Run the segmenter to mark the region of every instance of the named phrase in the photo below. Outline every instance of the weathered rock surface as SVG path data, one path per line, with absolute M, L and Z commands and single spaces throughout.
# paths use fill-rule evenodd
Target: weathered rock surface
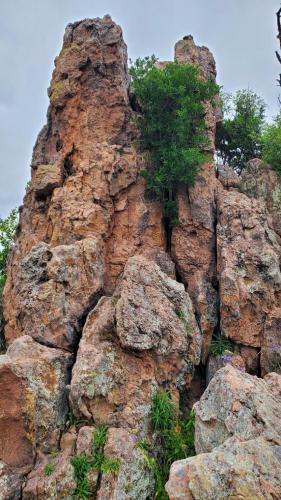
M 0 496 L 1 500 L 17 500 L 21 498 L 21 487 L 24 476 L 24 470 L 20 471 L 15 471 L 7 466 L 7 465 L 0 462 Z
M 195 404 L 196 420 L 196 435 L 195 444 L 197 453 L 204 453 L 209 452 L 233 436 L 245 441 L 262 436 L 265 440 L 281 443 L 281 423 L 279 417 L 281 400 L 273 394 L 270 385 L 264 380 L 241 372 L 233 367 L 228 365 L 217 372 L 199 402 Z
M 265 165 L 260 159 L 254 159 L 249 161 L 246 168 L 242 174 L 239 186 L 240 191 L 244 193 L 249 197 L 258 199 L 264 202 L 267 209 L 269 217 L 269 224 L 280 237 L 281 235 L 281 184 L 278 175 L 269 165 Z
M 274 445 L 269 445 L 267 441 L 262 438 L 241 442 L 231 439 L 210 453 L 201 454 L 193 458 L 175 462 L 171 468 L 169 481 L 166 486 L 170 500 L 226 500 L 230 499 L 237 500 L 243 499 L 268 500 L 279 499 L 281 495 L 280 477 L 281 469 L 280 446 Z
M 218 198 L 218 225 L 217 229 L 218 245 L 218 269 L 220 285 L 221 329 L 223 334 L 238 343 L 255 347 L 260 347 L 265 333 L 276 328 L 272 322 L 275 314 L 279 315 L 279 298 L 281 282 L 281 276 L 279 264 L 280 254 L 280 248 L 276 235 L 268 225 L 267 216 L 264 207 L 259 201 L 234 191 L 220 191 Z
M 145 463 L 143 453 L 134 443 L 132 439 L 132 435 L 124 429 L 116 428 L 110 428 L 108 432 L 108 438 L 104 450 L 105 455 L 120 461 L 120 466 L 117 475 L 107 474 L 102 476 L 101 484 L 97 496 L 97 500 L 128 500 L 133 499 L 146 500 L 153 497 L 154 491 L 154 476 L 152 472 Z
M 200 400 L 195 406 L 196 418 L 196 446 L 197 456 L 174 463 L 171 469 L 167 490 L 171 499 L 196 499 L 221 500 L 230 498 L 277 499 L 281 494 L 281 437 L 280 412 L 281 402 L 280 395 L 272 389 L 272 381 L 269 376 L 269 382 L 240 372 L 230 365 L 218 371 Z M 274 378 L 279 378 L 281 384 L 281 376 L 274 373 Z
M 96 238 L 87 238 L 79 242 L 68 245 L 57 246 L 52 248 L 49 244 L 42 242 L 35 246 L 17 267 L 16 283 L 11 293 L 9 282 L 6 288 L 5 295 L 11 297 L 5 313 L 7 319 L 6 338 L 8 342 L 21 335 L 25 334 L 46 345 L 72 350 L 77 343 L 81 319 L 97 300 L 103 287 L 104 267 L 102 257 L 102 243 Z
M 37 343 L 28 336 L 23 336 L 15 341 L 9 348 L 6 354 L 0 357 L 0 460 L 9 466 L 32 466 L 37 446 L 44 451 L 57 448 L 61 430 L 63 429 L 68 408 L 67 403 L 66 385 L 69 380 L 69 372 L 71 359 L 70 355 L 60 350 L 48 348 Z
M 179 397 L 179 391 L 191 383 L 194 364 L 199 362 L 201 337 L 194 317 L 190 300 L 183 286 L 163 273 L 155 263 L 142 256 L 131 257 L 126 265 L 123 278 L 113 297 L 103 297 L 88 317 L 82 336 L 72 376 L 70 398 L 75 414 L 112 426 L 121 426 L 131 429 L 147 431 L 148 420 L 153 392 L 159 387 L 169 388 L 177 401 Z

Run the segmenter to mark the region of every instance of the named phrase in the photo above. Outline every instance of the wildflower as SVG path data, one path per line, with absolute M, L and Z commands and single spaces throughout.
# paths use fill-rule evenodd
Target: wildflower
M 175 430 L 176 433 L 180 433 L 181 431 L 181 427 L 178 425 L 176 425 L 174 430 Z
M 232 360 L 232 356 L 228 354 L 224 354 L 222 357 L 223 361 L 227 363 L 231 362 Z
M 132 434 L 131 439 L 133 442 L 137 442 L 139 439 L 137 435 L 133 435 Z

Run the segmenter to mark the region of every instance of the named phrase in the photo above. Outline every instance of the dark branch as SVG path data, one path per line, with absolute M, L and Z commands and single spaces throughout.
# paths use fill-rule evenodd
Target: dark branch
M 276 56 L 280 64 L 281 64 L 281 57 L 277 51 L 275 51 Z
M 277 18 L 277 23 L 279 35 L 281 32 L 281 6 L 280 8 L 276 14 Z

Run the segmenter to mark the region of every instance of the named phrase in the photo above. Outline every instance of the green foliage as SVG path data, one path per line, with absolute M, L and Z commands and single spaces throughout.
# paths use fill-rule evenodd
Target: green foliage
M 103 425 L 100 425 L 99 427 L 98 425 L 94 431 L 93 452 L 93 454 L 94 454 L 102 449 L 103 449 L 104 446 L 106 442 L 107 436 L 107 427 Z
M 53 473 L 55 469 L 55 465 L 51 463 L 49 463 L 45 465 L 44 470 L 44 474 L 45 476 L 49 476 Z
M 281 175 L 281 115 L 278 115 L 272 124 L 266 125 L 262 138 L 262 158 L 264 162 L 269 164 Z
M 160 452 L 156 458 L 149 448 L 148 444 L 142 441 L 137 441 L 137 445 L 142 451 L 144 456 L 145 462 L 153 473 L 155 478 L 155 498 L 164 500 L 169 498 L 165 490 L 165 484 L 168 479 L 170 467 L 174 461 L 189 457 L 195 455 L 194 443 L 195 421 L 195 415 L 192 410 L 186 420 L 178 420 L 175 406 L 170 397 L 168 391 L 159 391 L 153 396 L 151 414 L 151 425 L 154 432 L 159 443 Z
M 87 476 L 88 472 L 92 469 L 96 469 L 99 473 L 110 474 L 108 473 L 117 474 L 120 467 L 121 460 L 110 457 L 104 455 L 103 450 L 107 437 L 107 428 L 101 425 L 96 427 L 93 434 L 93 450 L 91 455 L 83 453 L 72 458 L 71 463 L 74 468 L 74 473 L 76 482 L 76 486 L 74 494 L 77 499 L 88 500 L 91 496 L 89 482 Z
M 104 456 L 103 462 L 102 463 L 100 467 L 101 472 L 106 474 L 111 473 L 117 475 L 119 471 L 121 462 L 120 463 L 120 459 L 116 459 L 109 457 Z
M 178 310 L 180 311 L 177 311 L 177 315 L 179 318 L 180 319 L 183 321 L 185 321 L 185 315 L 183 311 L 182 310 Z
M 74 493 L 75 497 L 80 499 L 87 500 L 90 496 L 90 492 L 89 483 L 87 477 L 88 473 L 92 467 L 91 460 L 89 456 L 84 453 L 76 456 L 71 459 L 71 463 L 74 468 L 74 475 L 76 483 L 76 487 Z
M 210 354 L 216 357 L 222 356 L 226 351 L 232 352 L 233 346 L 233 344 L 227 339 L 221 336 L 217 336 L 212 339 L 210 347 Z
M 3 331 L 4 329 L 4 323 L 2 305 L 2 299 L 3 291 L 6 279 L 6 268 L 9 255 L 11 249 L 13 244 L 13 240 L 15 232 L 17 225 L 18 216 L 18 212 L 15 208 L 6 219 L 0 218 L 0 353 L 5 350 L 5 344 Z
M 205 161 L 206 157 L 202 150 L 207 141 L 206 136 L 204 101 L 212 99 L 218 92 L 218 86 L 213 82 L 200 79 L 198 67 L 192 65 L 173 63 L 169 63 L 162 69 L 155 67 L 156 58 L 152 55 L 152 58 L 138 59 L 130 69 L 133 90 L 142 112 L 138 119 L 138 124 L 141 135 L 140 141 L 143 150 L 147 152 L 150 168 L 142 173 L 146 181 L 147 191 L 163 204 L 165 216 L 170 226 L 177 223 L 178 217 L 177 213 L 176 192 L 178 184 L 189 186 L 194 185 L 199 166 Z
M 175 421 L 175 407 L 167 391 L 160 391 L 155 393 L 152 399 L 151 422 L 152 427 L 153 431 L 166 431 L 171 429 Z
M 240 174 L 249 160 L 255 158 L 260 158 L 261 154 L 261 139 L 265 118 L 265 110 L 266 106 L 264 102 L 256 93 L 249 89 L 239 91 L 233 96 L 228 94 L 222 95 L 223 108 L 226 113 L 226 118 L 217 130 L 216 143 L 217 155 L 221 163 L 227 164 Z

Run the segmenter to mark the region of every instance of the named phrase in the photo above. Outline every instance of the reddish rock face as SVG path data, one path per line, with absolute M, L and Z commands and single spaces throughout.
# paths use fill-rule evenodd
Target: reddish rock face
M 0 460 L 8 465 L 17 467 L 32 466 L 37 445 L 46 451 L 56 447 L 60 436 L 60 429 L 63 427 L 67 410 L 66 386 L 69 377 L 70 355 L 56 349 L 50 349 L 35 342 L 28 336 L 23 336 L 12 344 L 5 355 L 0 356 L 0 386 L 1 390 L 0 407 Z
M 145 183 L 137 174 L 144 166 L 135 144 L 137 136 L 128 94 L 127 53 L 121 30 L 108 16 L 102 19 L 87 20 L 69 25 L 66 31 L 62 50 L 55 62 L 55 68 L 49 90 L 50 102 L 47 125 L 40 134 L 34 149 L 32 164 L 32 182 L 26 197 L 21 215 L 18 238 L 9 268 L 9 275 L 5 294 L 6 338 L 9 344 L 16 336 L 28 334 L 46 344 L 71 349 L 77 340 L 78 321 L 86 314 L 97 299 L 101 289 L 107 292 L 112 292 L 128 258 L 143 248 L 165 248 L 165 234 L 162 222 L 162 212 L 159 204 L 147 202 L 144 195 Z

